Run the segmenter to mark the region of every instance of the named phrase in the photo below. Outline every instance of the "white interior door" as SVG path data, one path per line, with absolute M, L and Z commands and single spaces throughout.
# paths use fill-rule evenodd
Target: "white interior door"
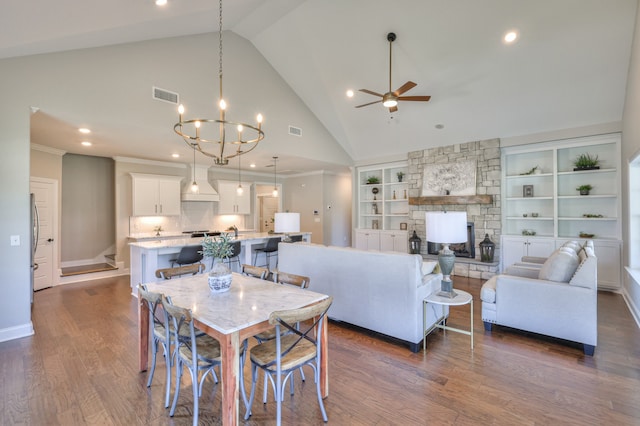
M 55 285 L 54 276 L 56 270 L 57 248 L 57 217 L 58 205 L 57 200 L 58 181 L 49 179 L 32 177 L 30 181 L 30 191 L 34 194 L 36 206 L 38 210 L 39 223 L 38 242 L 36 251 L 34 257 L 34 261 L 38 266 L 34 273 L 34 290 L 38 290 Z
M 275 213 L 278 212 L 279 201 L 278 197 L 268 196 L 260 196 L 260 232 L 268 232 L 274 230 L 274 223 L 272 219 L 275 217 Z

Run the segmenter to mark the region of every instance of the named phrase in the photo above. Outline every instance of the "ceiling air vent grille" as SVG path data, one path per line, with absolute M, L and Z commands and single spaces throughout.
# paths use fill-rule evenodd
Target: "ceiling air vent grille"
M 179 101 L 179 97 L 178 93 L 173 92 L 153 86 L 152 89 L 152 97 L 157 100 L 170 103 L 177 105 Z
M 288 130 L 289 128 L 288 133 L 291 135 L 302 137 L 302 130 L 301 128 L 290 125 L 289 124 Z

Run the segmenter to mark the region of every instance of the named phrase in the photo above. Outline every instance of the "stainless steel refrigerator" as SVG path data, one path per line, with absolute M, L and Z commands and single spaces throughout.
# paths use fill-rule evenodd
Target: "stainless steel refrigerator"
M 35 200 L 35 194 L 31 193 L 30 196 L 30 214 L 31 218 L 30 237 L 31 246 L 30 265 L 31 270 L 30 279 L 30 292 L 31 304 L 33 304 L 34 286 L 34 272 L 38 269 L 38 265 L 35 261 L 35 256 L 38 244 L 39 232 L 39 218 L 37 206 Z

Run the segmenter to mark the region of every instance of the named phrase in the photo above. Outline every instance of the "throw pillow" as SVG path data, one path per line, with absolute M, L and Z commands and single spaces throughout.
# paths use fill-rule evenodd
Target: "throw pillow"
M 575 251 L 569 248 L 561 248 L 552 254 L 545 262 L 542 266 L 539 273 L 538 278 L 544 280 L 568 283 L 579 265 L 579 259 Z
M 423 261 L 422 264 L 422 275 L 425 275 L 433 273 L 434 269 L 438 264 L 437 261 Z

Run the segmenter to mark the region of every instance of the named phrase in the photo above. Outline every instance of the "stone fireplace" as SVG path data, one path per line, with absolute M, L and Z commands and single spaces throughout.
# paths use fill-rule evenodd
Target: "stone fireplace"
M 415 151 L 408 154 L 409 171 L 408 175 L 409 191 L 409 218 L 408 229 L 410 233 L 414 230 L 425 242 L 421 249 L 423 257 L 434 258 L 438 255 L 433 253 L 434 249 L 433 244 L 429 244 L 425 223 L 425 212 L 441 210 L 466 211 L 468 220 L 472 226 L 468 226 L 469 238 L 467 243 L 462 243 L 455 264 L 455 275 L 486 279 L 497 273 L 500 253 L 501 218 L 501 171 L 500 144 L 498 139 L 492 139 Z M 476 196 L 456 196 L 454 191 L 450 195 L 422 197 L 423 174 L 426 166 L 453 163 L 461 163 L 469 160 L 476 164 Z M 480 261 L 478 243 L 484 239 L 486 233 L 496 245 L 496 255 L 493 263 L 484 263 Z M 457 245 L 451 245 L 452 250 Z
M 453 251 L 455 256 L 474 259 L 475 257 L 475 227 L 473 222 L 467 222 L 467 241 L 463 243 L 450 244 L 449 248 Z M 427 252 L 431 255 L 438 255 L 439 251 L 441 248 L 441 244 L 432 242 L 427 240 Z

